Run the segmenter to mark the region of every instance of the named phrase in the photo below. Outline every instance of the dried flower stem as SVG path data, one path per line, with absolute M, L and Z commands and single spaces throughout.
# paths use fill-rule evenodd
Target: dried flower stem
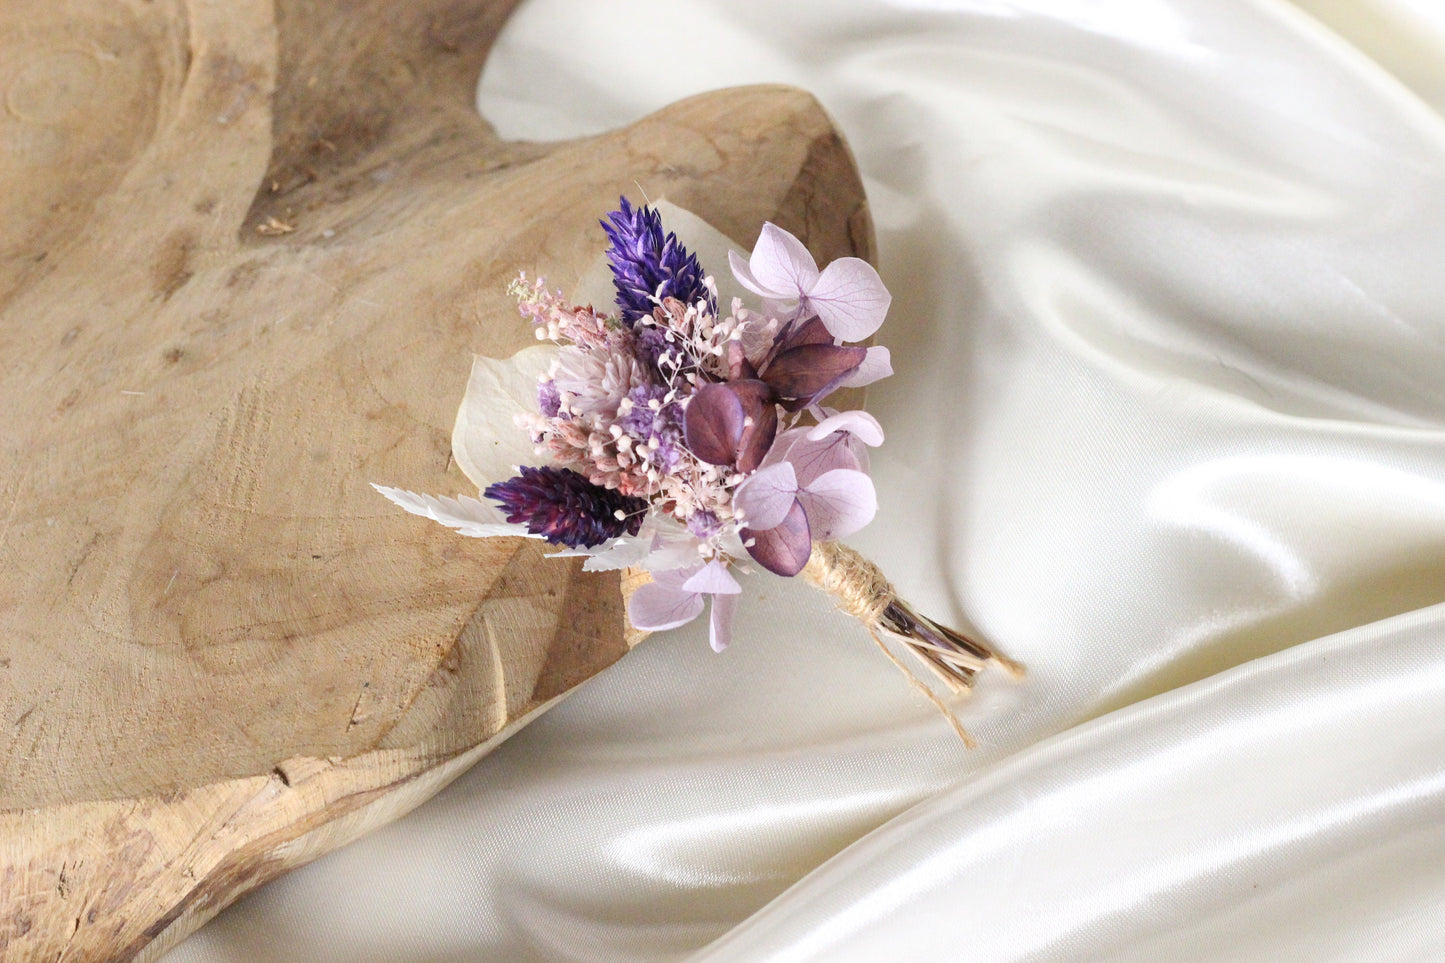
M 992 661 L 1016 677 L 1023 676 L 1023 667 L 980 642 L 922 616 L 905 601 L 900 599 L 880 569 L 858 552 L 838 542 L 815 542 L 809 561 L 800 574 L 805 580 L 835 597 L 844 611 L 858 619 L 890 660 L 942 712 L 968 748 L 977 745 L 945 703 L 890 651 L 883 641 L 884 634 L 900 642 L 956 694 L 970 690 L 975 674 Z

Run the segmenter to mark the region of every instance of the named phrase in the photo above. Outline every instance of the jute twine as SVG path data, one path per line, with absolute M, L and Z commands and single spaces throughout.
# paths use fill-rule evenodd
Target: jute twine
M 842 609 L 870 628 L 880 627 L 883 614 L 896 597 L 894 589 L 878 567 L 859 553 L 840 542 L 815 542 L 808 562 L 800 574 L 805 580 L 833 596 Z
M 880 650 L 917 690 L 944 716 L 966 747 L 975 748 L 977 744 L 952 711 L 933 689 L 920 680 L 912 668 L 899 659 L 884 641 L 881 632 L 884 613 L 897 597 L 891 584 L 876 565 L 854 550 L 839 542 L 818 542 L 813 545 L 809 560 L 800 574 L 806 581 L 828 593 L 837 601 L 840 608 L 860 621 Z

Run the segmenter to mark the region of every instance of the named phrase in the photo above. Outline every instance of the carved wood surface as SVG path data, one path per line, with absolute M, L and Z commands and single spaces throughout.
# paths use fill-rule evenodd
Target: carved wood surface
M 474 352 L 501 357 L 531 342 L 504 288 L 519 268 L 568 283 L 602 250 L 595 219 L 640 184 L 743 239 L 770 218 L 805 238 L 820 259 L 871 252 L 871 229 L 852 158 L 826 116 L 808 95 L 781 87 L 729 90 L 678 103 L 625 129 L 578 142 L 504 143 L 473 111 L 473 93 L 484 55 L 516 0 L 9 0 L 0 7 L 0 741 L 0 960 L 151 960 L 241 893 L 412 808 L 538 711 L 627 652 L 618 577 L 583 575 L 574 562 L 545 561 L 535 541 L 466 539 L 390 507 L 367 483 L 450 493 L 471 491 L 450 459 L 449 434 Z

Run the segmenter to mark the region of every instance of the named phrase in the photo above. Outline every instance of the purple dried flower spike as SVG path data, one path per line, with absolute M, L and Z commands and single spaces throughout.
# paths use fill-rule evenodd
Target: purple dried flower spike
M 651 315 L 658 301 L 666 297 L 673 297 L 688 305 L 705 300 L 711 313 L 716 311 L 716 299 L 703 284 L 704 273 L 695 256 L 684 247 L 672 232 L 663 233 L 660 214 L 647 205 L 634 209 L 624 196 L 619 209 L 600 222 L 611 243 L 607 251 L 614 275 L 614 284 L 618 293 L 616 301 L 624 322 L 631 325 L 639 318 Z
M 507 522 L 526 524 L 530 533 L 542 536 L 549 542 L 575 548 L 596 546 L 621 535 L 637 535 L 648 502 L 594 484 L 575 471 L 549 466 L 539 468 L 521 467 L 519 476 L 487 486 L 483 495 L 499 502 L 507 513 Z

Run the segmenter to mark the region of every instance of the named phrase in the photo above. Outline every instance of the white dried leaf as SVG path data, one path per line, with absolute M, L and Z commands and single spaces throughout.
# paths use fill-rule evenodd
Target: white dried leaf
M 517 467 L 537 464 L 539 460 L 527 430 L 517 424 L 518 416 L 538 414 L 537 392 L 540 379 L 550 372 L 559 349 L 553 345 L 540 345 L 522 350 L 506 360 L 475 356 L 465 395 L 457 416 L 452 438 L 453 457 L 465 475 L 481 491 L 491 484 L 515 476 Z
M 527 532 L 525 526 L 507 522 L 497 507 L 468 496 L 453 498 L 423 494 L 372 484 L 374 488 L 384 496 L 410 513 L 425 517 L 457 530 L 460 534 L 472 537 L 518 536 L 540 538 Z

